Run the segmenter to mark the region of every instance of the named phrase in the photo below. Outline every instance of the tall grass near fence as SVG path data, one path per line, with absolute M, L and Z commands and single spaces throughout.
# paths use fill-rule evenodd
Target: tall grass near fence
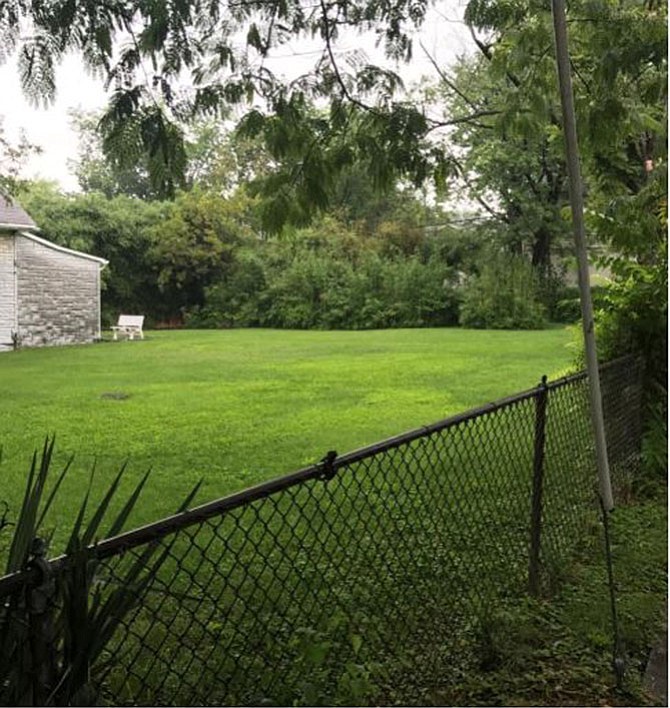
M 481 641 L 488 617 L 500 602 L 522 597 L 529 591 L 547 593 L 572 554 L 585 522 L 595 514 L 595 466 L 583 373 L 348 454 L 326 456 L 320 464 L 90 548 L 96 567 L 88 592 L 102 598 L 122 585 L 134 598 L 131 609 L 117 618 L 113 637 L 91 669 L 91 691 L 102 701 L 115 704 L 304 704 L 427 703 L 481 660 Z M 639 444 L 639 366 L 630 359 L 603 367 L 604 388 L 613 470 L 633 471 Z M 163 560 L 159 573 L 128 585 L 129 571 L 152 548 Z M 66 559 L 53 563 L 55 575 L 69 573 Z

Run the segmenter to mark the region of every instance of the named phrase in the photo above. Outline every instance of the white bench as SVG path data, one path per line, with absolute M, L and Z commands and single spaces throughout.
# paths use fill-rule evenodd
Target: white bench
M 117 341 L 119 333 L 126 335 L 129 340 L 133 340 L 135 335 L 139 335 L 140 339 L 143 339 L 143 333 L 142 329 L 144 320 L 144 316 L 126 315 L 121 314 L 118 319 L 117 325 L 111 327 L 113 334 L 113 339 Z

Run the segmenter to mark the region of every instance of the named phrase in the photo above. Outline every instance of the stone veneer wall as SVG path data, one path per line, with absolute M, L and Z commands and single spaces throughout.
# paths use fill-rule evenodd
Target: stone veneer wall
M 37 346 L 91 342 L 100 336 L 99 319 L 100 306 L 99 267 L 98 262 L 54 250 L 17 233 L 16 242 L 18 312 L 18 328 L 21 346 Z
M 11 347 L 12 343 L 12 334 L 16 328 L 16 310 L 15 301 L 16 297 L 14 271 L 14 239 L 12 233 L 0 233 L 0 350 Z

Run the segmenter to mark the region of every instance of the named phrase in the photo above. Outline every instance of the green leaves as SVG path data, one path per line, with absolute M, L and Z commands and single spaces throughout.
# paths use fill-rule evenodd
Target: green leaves
M 402 82 L 396 72 L 356 59 L 351 66 L 352 76 L 345 75 L 334 53 L 324 51 L 316 69 L 286 88 L 265 66 L 255 67 L 254 58 L 263 58 L 290 39 L 318 35 L 329 48 L 342 27 L 375 28 L 389 58 L 407 60 L 412 56 L 409 31 L 423 22 L 427 8 L 426 0 L 352 0 L 314 9 L 299 2 L 274 1 L 266 4 L 177 0 L 170 3 L 137 1 L 115 4 L 61 2 L 28 6 L 13 0 L 0 12 L 0 32 L 23 21 L 34 24 L 35 34 L 20 41 L 20 64 L 25 90 L 36 100 L 52 101 L 55 94 L 54 68 L 65 51 L 81 51 L 89 69 L 103 74 L 107 86 L 115 88 L 102 124 L 105 155 L 128 170 L 139 163 L 146 165 L 153 186 L 160 196 L 173 197 L 177 188 L 183 185 L 186 164 L 183 123 L 193 114 L 221 115 L 237 103 L 257 101 L 268 108 L 276 121 L 265 121 L 264 137 L 273 154 L 303 163 L 293 173 L 298 181 L 266 212 L 272 215 L 273 227 L 294 218 L 301 222 L 324 205 L 328 185 L 320 186 L 332 171 L 332 166 L 315 155 L 335 138 L 341 141 L 343 98 L 360 109 L 386 113 L 390 123 L 375 152 L 373 171 L 376 184 L 388 184 L 395 176 L 410 176 L 416 184 L 430 172 L 431 157 L 409 158 L 409 152 L 399 150 L 400 138 L 423 139 L 426 128 L 406 130 L 421 114 L 415 109 L 390 105 Z M 309 104 L 325 97 L 335 102 L 335 135 L 321 125 Z M 407 114 L 390 160 L 381 161 L 402 111 Z M 186 92 L 174 90 L 189 72 L 192 86 Z M 301 205 L 291 217 L 281 203 L 297 201 Z M 311 112 L 310 126 L 300 131 L 299 122 Z M 115 52 L 122 37 L 127 42 Z M 235 39 L 245 36 L 244 47 Z M 344 162 L 339 151 L 338 166 Z
M 546 325 L 544 308 L 538 301 L 538 285 L 536 276 L 529 262 L 522 257 L 501 253 L 489 252 L 483 261 L 480 275 L 472 278 L 466 285 L 460 313 L 460 325 L 467 327 L 489 329 L 540 329 Z
M 85 699 L 90 669 L 113 636 L 122 620 L 137 604 L 143 592 L 156 577 L 169 553 L 174 538 L 161 544 L 149 544 L 118 575 L 119 586 L 110 589 L 101 584 L 92 585 L 98 565 L 95 549 L 92 544 L 100 539 L 102 526 L 114 501 L 126 469 L 124 464 L 87 520 L 94 475 L 92 469 L 88 488 L 73 524 L 67 544 L 68 566 L 57 574 L 59 599 L 55 604 L 55 643 L 62 649 L 48 703 L 55 700 L 57 705 L 69 705 Z M 46 497 L 46 486 L 52 462 L 55 441 L 54 437 L 46 439 L 40 456 L 34 453 L 22 505 L 14 527 L 4 574 L 25 570 L 33 552 L 35 539 L 44 538 L 43 524 L 71 463 L 67 462 Z M 23 697 L 28 677 L 24 675 L 25 665 L 17 659 L 25 641 L 23 611 L 19 605 L 13 605 L 2 614 L 2 655 L 13 667 L 0 666 L 0 683 L 3 700 L 16 703 Z M 149 477 L 148 471 L 140 479 L 131 494 L 112 520 L 104 537 L 110 537 L 121 533 Z M 200 488 L 198 483 L 179 507 L 177 513 L 186 510 Z
M 275 173 L 252 182 L 251 190 L 262 198 L 263 227 L 270 232 L 279 232 L 285 224 L 304 225 L 316 214 L 329 208 L 332 202 L 333 189 L 340 175 L 353 165 L 357 165 L 369 178 L 375 190 L 382 192 L 404 179 L 418 187 L 431 177 L 442 192 L 446 188 L 448 176 L 454 173 L 454 164 L 438 147 L 427 140 L 429 125 L 423 112 L 408 104 L 394 103 L 369 111 L 340 99 L 334 102 L 328 113 L 316 111 L 303 93 L 296 91 L 276 101 L 273 113 L 264 113 L 256 109 L 251 111 L 242 119 L 238 130 L 241 135 L 262 138 L 268 152 L 276 161 Z
M 11 543 L 5 567 L 4 574 L 16 572 L 25 568 L 33 541 L 38 535 L 45 517 L 49 510 L 65 475 L 72 461 L 67 462 L 57 479 L 53 489 L 44 502 L 43 500 L 55 442 L 55 438 L 46 438 L 44 444 L 41 456 L 34 452 L 28 476 L 23 500 L 14 529 Z
M 46 33 L 37 33 L 22 43 L 18 56 L 18 63 L 19 75 L 22 87 L 29 100 L 36 106 L 43 105 L 46 109 L 55 99 L 56 90 L 55 79 L 55 67 L 61 57 L 60 49 L 54 37 Z
M 529 9 L 529 3 L 518 0 L 470 0 L 466 8 L 464 19 L 469 25 L 488 30 L 499 30 L 506 27 L 513 26 L 522 21 Z
M 114 94 L 107 111 L 100 120 L 100 128 L 103 134 L 103 149 L 108 159 L 122 169 L 130 169 L 144 158 L 151 184 L 157 194 L 164 197 L 173 197 L 177 188 L 184 185 L 186 166 L 187 162 L 183 131 L 168 116 L 164 108 L 158 105 L 142 106 L 145 89 L 139 85 L 128 90 L 118 89 Z
M 256 23 L 252 23 L 249 28 L 246 39 L 248 45 L 255 49 L 263 56 L 265 56 L 267 52 L 267 47 L 261 37 L 259 29 Z
M 509 226 L 515 240 L 530 240 L 536 262 L 541 232 L 559 234 L 557 212 L 565 198 L 565 175 L 556 130 L 559 125 L 550 10 L 545 0 L 470 0 L 464 13 L 480 52 L 479 58 L 465 61 L 452 77 L 437 62 L 434 67 L 445 81 L 442 106 L 433 104 L 445 119 L 427 118 L 423 107 L 401 98 L 402 83 L 396 71 L 370 64 L 359 49 L 342 56 L 332 45 L 344 30 L 373 30 L 389 59 L 408 61 L 412 54 L 411 32 L 425 21 L 428 4 L 425 0 L 341 0 L 316 6 L 279 0 L 261 4 L 203 0 L 107 4 L 62 2 L 29 5 L 12 0 L 0 8 L 0 34 L 11 48 L 17 41 L 7 33 L 21 21 L 32 21 L 36 32 L 19 43 L 23 86 L 35 97 L 54 98 L 54 66 L 65 51 L 81 51 L 89 68 L 103 74 L 108 86 L 116 87 L 101 126 L 106 156 L 125 170 L 146 169 L 156 195 L 171 198 L 187 183 L 186 123 L 194 116 L 225 117 L 240 103 L 252 108 L 241 124 L 242 134 L 262 139 L 278 175 L 257 181 L 252 189 L 264 198 L 264 229 L 277 232 L 287 223 L 304 224 L 330 203 L 330 191 L 338 174 L 356 162 L 362 163 L 379 191 L 405 179 L 417 187 L 431 181 L 442 195 L 457 174 L 453 155 L 458 155 L 466 181 L 459 183 L 490 214 Z M 607 191 L 639 189 L 641 176 L 630 169 L 633 150 L 655 158 L 664 156 L 667 83 L 667 12 L 663 4 L 580 0 L 570 6 L 571 52 L 582 143 L 594 188 L 601 177 L 614 184 Z M 308 37 L 323 40 L 313 70 L 287 84 L 269 70 L 266 60 L 288 41 Z M 501 152 L 498 168 L 489 155 Z M 115 52 L 121 37 L 129 41 Z M 442 142 L 432 139 L 443 128 Z

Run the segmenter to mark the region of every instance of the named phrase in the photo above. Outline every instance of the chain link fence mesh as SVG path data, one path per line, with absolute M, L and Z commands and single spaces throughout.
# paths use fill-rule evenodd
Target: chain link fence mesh
M 544 391 L 541 525 L 538 538 L 542 588 L 551 588 L 552 573 L 568 562 L 586 523 L 597 517 L 595 464 L 585 375 L 580 374 L 348 455 L 327 457 L 322 464 L 234 496 L 122 540 L 103 543 L 89 553 L 89 607 L 113 601 L 120 591 L 132 599 L 132 609 L 116 619 L 105 647 L 90 668 L 87 700 L 117 705 L 283 705 L 427 703 L 476 664 L 482 624 L 500 600 L 523 596 L 528 590 L 534 474 L 537 470 L 538 400 Z M 641 428 L 641 363 L 629 358 L 603 366 L 602 385 L 611 465 L 619 496 L 638 469 Z M 25 582 L 9 593 L 0 586 L 0 622 L 5 637 L 21 637 L 1 647 L 6 661 L 30 660 L 29 609 L 15 610 L 26 597 Z M 52 652 L 62 664 L 63 642 L 53 641 Z M 19 632 L 4 631 L 23 618 L 28 624 Z M 73 572 L 66 563 L 54 568 L 62 577 Z M 6 697 L 13 677 L 2 674 Z M 155 576 L 142 569 L 161 565 Z

